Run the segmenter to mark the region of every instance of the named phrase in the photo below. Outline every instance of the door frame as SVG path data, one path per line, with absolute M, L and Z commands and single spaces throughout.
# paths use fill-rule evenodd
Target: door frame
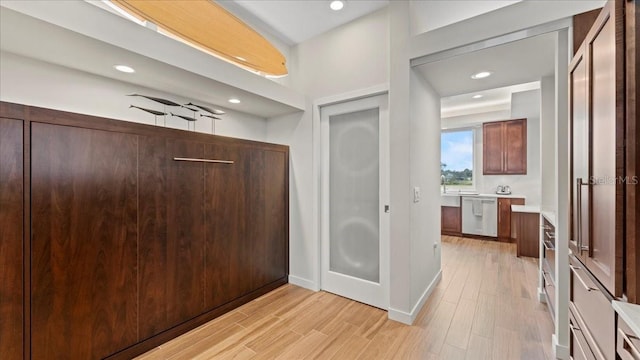
M 321 256 L 322 252 L 321 215 L 321 178 L 322 174 L 321 167 L 322 150 L 321 143 L 321 124 L 320 107 L 381 95 L 389 94 L 389 83 L 384 83 L 370 87 L 316 99 L 313 103 L 312 110 L 312 185 L 313 203 L 312 207 L 313 227 L 311 231 L 312 237 L 311 251 L 315 252 L 318 255 L 313 257 L 314 264 L 312 264 L 313 270 L 312 281 L 308 282 L 303 279 L 290 279 L 290 282 L 317 291 L 321 290 L 321 283 L 322 263 Z M 381 274 L 381 282 L 384 279 L 389 285 L 390 279 L 389 272 L 386 274 Z M 389 254 L 389 249 L 381 249 L 381 253 Z M 385 151 L 389 151 L 388 145 Z M 381 127 L 380 131 L 384 131 Z

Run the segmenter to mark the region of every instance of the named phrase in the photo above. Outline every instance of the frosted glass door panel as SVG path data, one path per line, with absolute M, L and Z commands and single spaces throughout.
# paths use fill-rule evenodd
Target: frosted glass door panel
M 380 279 L 380 240 L 379 153 L 379 108 L 331 116 L 329 118 L 329 199 L 330 271 L 377 283 Z

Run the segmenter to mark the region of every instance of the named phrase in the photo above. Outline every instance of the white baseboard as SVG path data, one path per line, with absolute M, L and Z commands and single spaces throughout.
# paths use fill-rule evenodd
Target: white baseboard
M 289 275 L 288 278 L 288 282 L 291 284 L 305 288 L 316 292 L 320 290 L 318 285 L 314 282 L 310 280 L 299 277 L 293 275 Z
M 552 342 L 555 358 L 558 359 L 566 360 L 570 359 L 570 350 L 568 346 L 558 344 L 556 335 L 554 333 L 552 336 Z
M 388 318 L 392 320 L 400 322 L 408 325 L 412 325 L 415 319 L 422 308 L 433 291 L 433 290 L 437 284 L 441 279 L 442 275 L 441 269 L 423 293 L 418 301 L 413 308 L 410 313 L 405 312 L 400 310 L 394 309 L 390 307 L 388 313 Z

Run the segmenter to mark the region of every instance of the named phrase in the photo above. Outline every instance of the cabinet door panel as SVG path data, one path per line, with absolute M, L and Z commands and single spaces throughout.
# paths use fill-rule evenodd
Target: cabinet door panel
M 483 124 L 483 174 L 487 175 L 496 174 L 501 174 L 503 170 L 503 151 L 502 122 L 496 122 L 494 123 L 487 123 Z
M 246 182 L 249 177 L 245 172 L 248 159 L 245 149 L 235 146 L 207 144 L 205 150 L 205 157 L 209 159 L 228 160 L 234 161 L 234 164 L 207 164 L 205 172 L 205 209 L 206 213 L 205 272 L 205 300 L 207 310 L 216 307 L 242 295 L 250 290 L 249 275 L 246 271 L 252 259 L 247 258 L 245 232 L 245 213 Z
M 611 293 L 617 296 L 621 296 L 621 278 L 616 288 L 616 215 L 616 174 L 616 77 L 615 50 L 615 26 L 613 19 L 609 19 L 593 41 L 591 47 L 591 89 L 592 123 L 591 140 L 592 144 L 591 171 L 591 214 L 593 221 L 591 225 L 591 233 L 588 252 L 587 265 L 592 272 Z
M 287 184 L 288 180 L 286 171 L 288 164 L 287 154 L 283 152 L 273 151 L 265 151 L 265 197 L 266 251 L 266 266 L 265 271 L 267 283 L 273 282 L 286 276 L 286 265 L 288 261 L 288 255 L 285 250 L 287 245 L 287 223 L 288 216 L 287 212 L 288 188 Z
M 252 287 L 250 288 L 255 289 L 267 284 L 267 275 L 265 270 L 267 267 L 267 243 L 266 222 L 265 210 L 266 212 L 265 199 L 266 194 L 265 179 L 265 152 L 261 149 L 250 149 L 250 178 L 248 182 L 249 194 L 246 199 L 246 216 L 248 248 L 249 255 L 252 260 L 249 269 Z
M 23 173 L 23 121 L 0 118 L 0 270 L 0 353 L 4 359 L 11 360 L 23 359 L 23 261 L 23 221 L 24 211 L 23 196 L 24 192 Z
M 504 123 L 504 147 L 505 145 L 504 173 L 509 174 L 527 174 L 527 139 L 526 120 L 515 120 L 513 121 L 508 121 Z
M 205 233 L 204 216 L 204 162 L 180 161 L 172 160 L 176 158 L 193 158 L 202 159 L 204 155 L 204 144 L 190 141 L 170 140 L 167 145 L 167 222 L 166 269 L 166 307 L 168 323 L 172 325 L 186 321 L 202 313 L 204 309 L 204 241 Z
M 137 334 L 137 136 L 119 133 L 54 125 L 34 123 L 32 127 L 31 177 L 32 215 L 32 299 L 32 355 L 34 359 L 101 359 L 136 342 Z
M 454 234 L 461 234 L 461 207 L 441 206 L 441 230 L 443 233 Z
M 575 255 L 584 261 L 584 257 L 580 248 L 581 244 L 588 245 L 589 241 L 589 215 L 588 211 L 589 195 L 588 187 L 577 184 L 579 180 L 585 183 L 589 181 L 589 138 L 587 74 L 586 60 L 582 57 L 576 64 L 570 74 L 571 108 L 570 114 L 571 144 L 571 222 L 570 247 Z
M 167 288 L 168 265 L 167 260 L 167 211 L 168 189 L 167 168 L 170 160 L 167 158 L 166 141 L 163 137 L 140 137 L 139 156 L 139 182 L 144 185 L 139 187 L 139 323 L 140 339 L 145 339 L 162 331 L 169 327 L 167 312 L 168 297 Z

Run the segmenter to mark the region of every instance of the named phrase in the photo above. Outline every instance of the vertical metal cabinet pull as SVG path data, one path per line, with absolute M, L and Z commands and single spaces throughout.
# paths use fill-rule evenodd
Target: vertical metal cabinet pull
M 573 273 L 578 280 L 584 288 L 586 290 L 589 292 L 594 291 L 599 291 L 599 289 L 588 286 L 586 283 L 577 272 L 577 270 L 579 270 L 582 268 L 571 265 L 569 265 L 570 268 Z
M 622 348 L 629 353 L 634 360 L 640 360 L 640 353 L 636 347 L 635 347 L 631 341 L 628 336 L 622 329 L 618 328 L 618 333 L 620 336 L 622 340 L 623 344 L 622 343 Z
M 577 216 L 577 244 L 578 250 L 580 254 L 584 251 L 588 251 L 589 252 L 588 256 L 590 256 L 590 250 L 589 246 L 583 246 L 582 221 L 582 199 L 581 186 L 589 186 L 589 183 L 585 183 L 582 178 L 576 178 L 576 186 L 577 210 L 576 208 Z
M 234 164 L 234 161 L 230 160 L 223 160 L 207 159 L 189 158 L 175 157 L 172 159 L 176 161 L 197 162 L 213 163 L 230 164 Z

